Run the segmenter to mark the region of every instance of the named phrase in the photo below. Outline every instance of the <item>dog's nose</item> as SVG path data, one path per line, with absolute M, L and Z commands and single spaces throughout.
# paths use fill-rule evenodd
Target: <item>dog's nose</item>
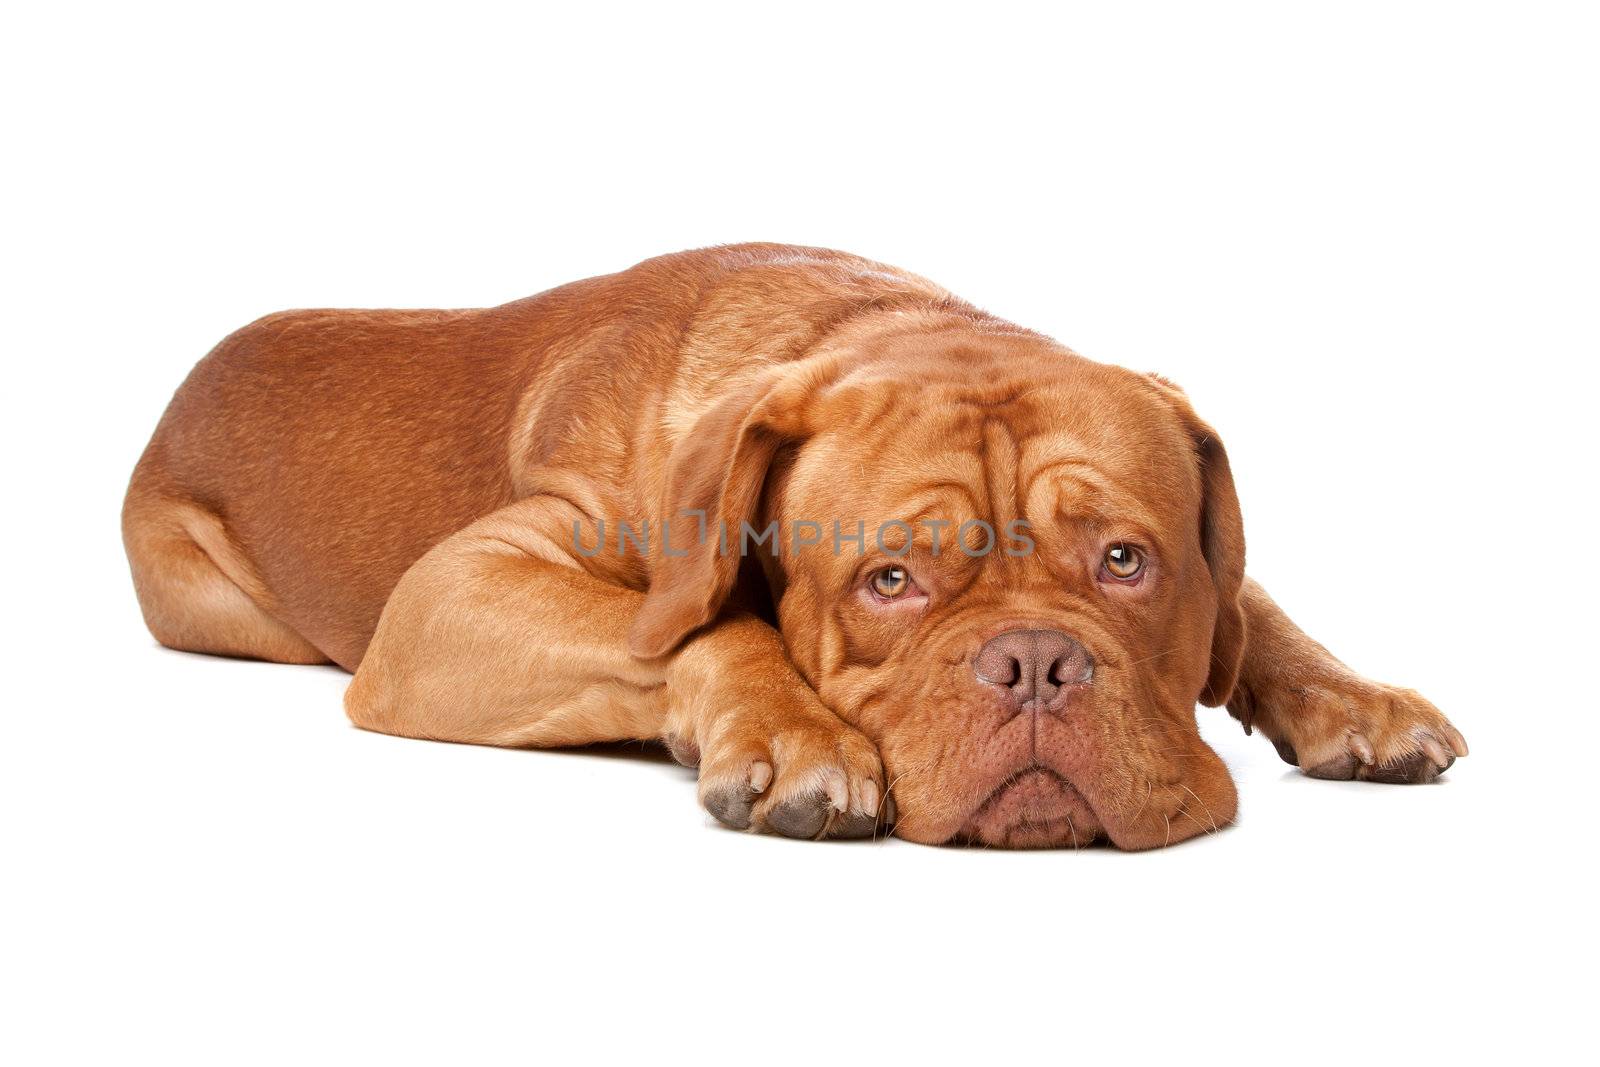
M 1087 682 L 1093 677 L 1093 660 L 1080 642 L 1060 631 L 1032 629 L 1007 631 L 989 640 L 979 651 L 973 662 L 973 670 L 979 680 L 1004 690 L 1010 700 L 1018 709 L 1032 702 L 1035 708 L 1050 704 L 1065 686 Z

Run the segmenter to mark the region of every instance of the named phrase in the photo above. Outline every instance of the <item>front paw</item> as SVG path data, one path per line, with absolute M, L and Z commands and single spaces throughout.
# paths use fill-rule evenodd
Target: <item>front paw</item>
M 1283 687 L 1271 697 L 1276 730 L 1271 739 L 1286 762 L 1298 765 L 1309 777 L 1408 784 L 1431 782 L 1469 751 L 1464 737 L 1432 704 L 1415 691 L 1388 686 L 1350 675 Z
M 776 717 L 770 712 L 732 715 L 715 726 L 711 740 L 699 746 L 699 800 L 706 810 L 727 827 L 805 839 L 869 837 L 892 820 L 892 802 L 885 797 L 881 759 L 868 738 L 826 713 Z

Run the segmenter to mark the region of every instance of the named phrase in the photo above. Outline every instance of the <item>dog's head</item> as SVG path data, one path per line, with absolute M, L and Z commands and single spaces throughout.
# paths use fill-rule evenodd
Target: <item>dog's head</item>
M 1223 444 L 1176 389 L 1159 379 L 1088 361 L 1034 334 L 971 328 L 908 333 L 877 342 L 869 356 L 829 353 L 764 373 L 705 414 L 673 456 L 671 499 L 684 510 L 704 511 L 711 534 L 660 562 L 632 637 L 636 653 L 661 655 L 716 615 L 740 578 L 740 547 L 758 546 L 782 633 L 798 669 L 831 708 L 878 744 L 899 812 L 898 835 L 924 842 L 966 841 L 1019 847 L 1085 844 L 1100 837 L 1126 848 L 1156 847 L 1225 825 L 1235 814 L 1235 790 L 1223 764 L 1197 733 L 1193 704 L 1227 701 L 1237 675 L 1245 636 L 1240 601 L 1245 549 L 1238 505 Z

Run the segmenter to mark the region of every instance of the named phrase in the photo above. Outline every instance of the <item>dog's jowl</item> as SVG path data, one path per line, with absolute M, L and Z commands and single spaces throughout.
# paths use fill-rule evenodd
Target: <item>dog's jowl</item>
M 449 311 L 297 311 L 268 316 L 223 340 L 179 389 L 133 474 L 122 521 L 137 594 L 152 634 L 173 648 L 298 663 L 333 662 L 354 673 L 345 708 L 360 727 L 409 736 L 510 747 L 658 738 L 699 771 L 700 802 L 725 825 L 805 838 L 874 836 L 1011 846 L 1161 846 L 1225 826 L 1236 814 L 1235 785 L 1196 729 L 1195 703 L 1223 706 L 1311 776 L 1391 782 L 1429 782 L 1467 750 L 1459 731 L 1418 694 L 1358 677 L 1298 629 L 1246 574 L 1244 530 L 1224 442 L 1169 381 L 1086 360 L 1053 340 L 994 318 L 920 277 L 840 252 L 748 244 L 672 255 L 492 309 Z

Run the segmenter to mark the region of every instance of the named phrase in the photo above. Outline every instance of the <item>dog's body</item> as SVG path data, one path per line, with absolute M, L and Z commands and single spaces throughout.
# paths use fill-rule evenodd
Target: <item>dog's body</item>
M 1193 725 L 1197 697 L 1263 729 L 1286 759 L 1319 776 L 1428 781 L 1466 749 L 1459 733 L 1419 696 L 1359 679 L 1298 630 L 1243 573 L 1243 534 L 1221 443 L 1166 382 L 1085 361 L 1047 339 L 994 319 L 920 278 L 839 252 L 749 244 L 668 256 L 497 308 L 465 311 L 303 311 L 270 316 L 225 339 L 181 387 L 132 478 L 123 523 L 135 583 L 150 630 L 169 647 L 290 662 L 334 662 L 356 673 L 345 702 L 356 724 L 390 733 L 488 744 L 550 746 L 658 737 L 701 770 L 701 801 L 725 823 L 805 837 L 865 835 L 887 820 L 889 786 L 900 805 L 897 833 L 917 840 L 1053 846 L 1105 837 L 1126 848 L 1160 845 L 1227 823 L 1235 810 L 1232 783 Z M 717 531 L 779 524 L 779 550 L 725 551 Z M 1024 536 L 969 553 L 964 520 Z M 948 520 L 944 553 L 925 525 Z M 619 524 L 642 536 L 618 548 Z

